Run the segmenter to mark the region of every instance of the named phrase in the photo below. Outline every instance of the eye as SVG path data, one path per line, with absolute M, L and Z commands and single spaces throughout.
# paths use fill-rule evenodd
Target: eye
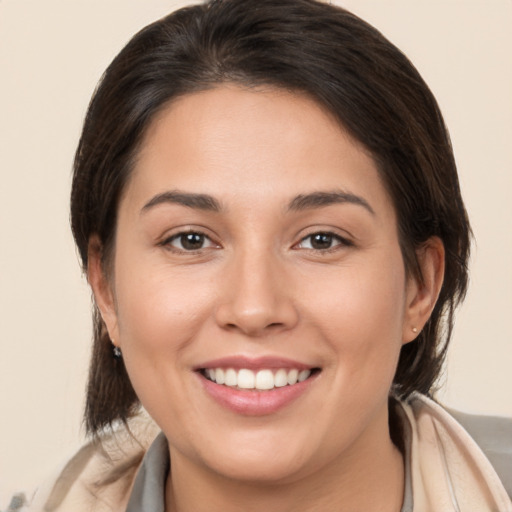
M 162 245 L 178 251 L 189 252 L 196 251 L 212 247 L 217 247 L 217 245 L 206 235 L 202 233 L 193 231 L 185 232 L 178 233 L 168 238 L 162 242 Z
M 328 232 L 317 232 L 304 237 L 297 246 L 298 248 L 311 250 L 324 251 L 335 248 L 337 246 L 350 246 L 352 243 L 336 234 Z

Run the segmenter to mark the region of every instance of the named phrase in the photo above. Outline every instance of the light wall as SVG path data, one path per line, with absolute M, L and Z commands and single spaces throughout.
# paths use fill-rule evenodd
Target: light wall
M 104 68 L 137 29 L 186 2 L 163 0 L 0 0 L 0 414 L 0 508 L 6 504 L 8 490 L 34 485 L 82 442 L 80 426 L 90 338 L 90 294 L 80 271 L 67 222 L 71 164 L 88 100 Z M 509 321 L 512 315 L 512 113 L 512 2 L 508 0 L 348 0 L 341 3 L 375 25 L 410 57 L 435 92 L 450 128 L 460 172 L 461 182 L 477 241 L 471 266 L 472 278 L 469 297 L 458 318 L 442 399 L 449 405 L 472 412 L 512 415 L 512 332 Z

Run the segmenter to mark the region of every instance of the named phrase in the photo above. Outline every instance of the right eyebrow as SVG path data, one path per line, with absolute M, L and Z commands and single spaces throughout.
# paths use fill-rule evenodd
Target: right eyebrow
M 207 211 L 218 212 L 222 210 L 220 203 L 212 196 L 205 194 L 191 193 L 174 190 L 172 191 L 167 191 L 156 195 L 145 204 L 141 210 L 141 214 L 144 213 L 158 205 L 165 204 L 177 204 L 191 208 Z
M 375 212 L 367 200 L 362 197 L 346 191 L 336 190 L 334 191 L 319 191 L 306 194 L 302 194 L 295 197 L 290 203 L 288 207 L 288 211 L 301 211 L 311 209 L 321 208 L 335 204 L 341 204 L 346 203 L 361 206 L 374 216 Z

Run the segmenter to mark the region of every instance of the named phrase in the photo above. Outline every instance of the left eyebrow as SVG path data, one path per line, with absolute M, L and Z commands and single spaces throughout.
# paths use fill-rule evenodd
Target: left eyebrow
M 205 194 L 191 193 L 176 190 L 172 191 L 168 191 L 155 196 L 142 207 L 141 214 L 153 208 L 158 205 L 165 204 L 178 204 L 189 208 L 215 212 L 218 212 L 222 209 L 220 203 L 212 196 Z
M 300 211 L 325 207 L 335 204 L 346 203 L 357 205 L 364 208 L 374 216 L 375 212 L 368 202 L 363 198 L 350 192 L 340 191 L 334 191 L 326 192 L 320 191 L 307 194 L 302 194 L 297 196 L 291 200 L 288 206 L 288 211 Z

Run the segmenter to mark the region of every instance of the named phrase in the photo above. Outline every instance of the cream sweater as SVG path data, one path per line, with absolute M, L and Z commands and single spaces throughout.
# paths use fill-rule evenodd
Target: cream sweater
M 480 447 L 457 421 L 441 407 L 422 395 L 415 394 L 405 402 L 400 403 L 409 422 L 411 436 L 409 449 L 414 512 L 512 512 L 512 503 L 505 487 L 512 491 L 512 420 L 505 419 L 488 422 L 482 416 L 475 419 L 461 414 L 463 422 L 471 425 L 480 444 L 489 452 L 495 466 L 499 466 L 502 481 Z M 138 418 L 130 421 L 130 433 L 125 428 L 103 437 L 101 443 L 90 443 L 84 446 L 47 485 L 41 487 L 29 500 L 14 500 L 11 508 L 5 512 L 125 512 L 135 476 L 147 449 L 160 430 L 148 418 Z

